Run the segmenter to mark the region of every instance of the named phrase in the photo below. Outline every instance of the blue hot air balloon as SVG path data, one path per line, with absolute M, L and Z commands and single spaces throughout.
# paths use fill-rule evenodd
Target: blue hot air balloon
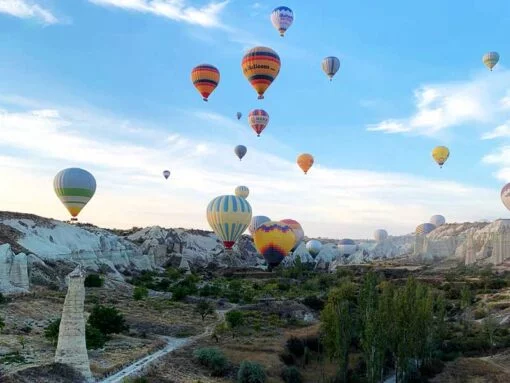
M 247 151 L 247 150 L 246 146 L 242 145 L 237 145 L 234 150 L 235 153 L 240 160 L 240 162 L 245 155 L 246 155 Z

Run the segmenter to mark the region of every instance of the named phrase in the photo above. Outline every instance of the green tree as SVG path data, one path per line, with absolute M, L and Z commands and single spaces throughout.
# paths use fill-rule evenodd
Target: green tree
M 3 318 L 3 317 L 0 316 L 0 333 L 2 332 L 5 327 L 5 322 Z
M 18 341 L 22 347 L 22 349 L 24 349 L 26 344 L 26 338 L 23 336 L 21 335 L 17 337 Z
M 255 362 L 249 361 L 243 361 L 240 366 L 237 377 L 237 383 L 265 383 L 267 378 L 264 368 L 259 364 Z
M 225 317 L 230 329 L 232 330 L 232 336 L 235 337 L 240 327 L 244 325 L 244 314 L 240 311 L 230 311 L 226 313 L 226 317 Z
M 208 315 L 212 315 L 214 312 L 214 306 L 208 301 L 204 299 L 201 299 L 197 304 L 195 308 L 195 312 L 196 312 L 201 316 L 202 320 L 206 320 L 205 319 Z
M 461 292 L 460 308 L 464 310 L 471 306 L 473 298 L 473 295 L 471 290 L 467 284 L 466 284 L 462 287 Z
M 45 338 L 51 341 L 53 345 L 57 345 L 59 330 L 61 319 L 59 318 L 54 320 L 45 328 L 44 334 Z
M 140 300 L 144 299 L 148 297 L 149 291 L 145 286 L 136 286 L 133 292 L 133 296 L 134 300 Z
M 106 337 L 101 331 L 87 323 L 86 328 L 86 345 L 87 349 L 98 349 L 103 347 L 106 342 Z
M 496 344 L 495 339 L 495 333 L 499 326 L 497 319 L 493 317 L 495 316 L 489 315 L 483 320 L 483 331 L 485 334 L 491 350 L 491 354 L 495 353 L 494 352 L 494 348 Z
M 108 307 L 100 305 L 95 305 L 93 308 L 88 320 L 88 323 L 92 326 L 96 328 L 100 331 L 105 335 L 108 335 L 114 333 L 120 333 L 128 329 L 123 314 L 114 307 Z
M 103 277 L 102 279 L 101 276 L 97 274 L 91 274 L 87 275 L 84 281 L 84 286 L 87 287 L 102 287 L 104 283 Z

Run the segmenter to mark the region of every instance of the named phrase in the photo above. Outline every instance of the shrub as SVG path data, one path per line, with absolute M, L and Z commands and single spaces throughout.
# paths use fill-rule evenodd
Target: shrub
M 144 299 L 148 297 L 149 291 L 145 286 L 136 286 L 133 292 L 133 298 L 136 300 L 140 300 Z
M 188 289 L 182 286 L 177 286 L 172 289 L 172 300 L 177 301 L 181 301 L 188 296 L 189 292 Z
M 478 320 L 486 317 L 487 315 L 487 314 L 486 310 L 482 309 L 478 309 L 473 312 L 475 320 Z
M 97 305 L 93 307 L 90 317 L 89 315 L 88 323 L 92 326 L 96 328 L 100 331 L 105 335 L 113 333 L 119 333 L 124 331 L 128 329 L 123 314 L 118 311 L 115 307 L 108 307 L 100 305 Z
M 299 358 L 300 357 L 304 355 L 305 347 L 304 341 L 296 337 L 292 337 L 286 341 L 286 348 L 289 352 L 290 353 Z
M 206 316 L 210 315 L 214 313 L 214 306 L 209 302 L 205 300 L 200 300 L 197 304 L 195 308 L 195 312 L 199 313 L 201 316 L 202 320 L 204 320 Z
M 1 332 L 5 326 L 5 322 L 3 318 L 3 317 L 0 316 L 0 334 Z
M 44 334 L 45 338 L 49 340 L 55 345 L 56 345 L 58 339 L 59 329 L 61 319 L 60 318 L 53 320 L 45 329 Z
M 287 351 L 285 351 L 279 354 L 279 356 L 280 360 L 287 366 L 291 366 L 296 364 L 296 360 L 295 356 Z
M 266 383 L 266 374 L 263 367 L 259 364 L 255 362 L 247 361 L 243 361 L 240 366 L 237 377 L 237 383 Z
M 86 326 L 86 345 L 87 349 L 98 349 L 103 347 L 106 342 L 106 337 L 101 331 L 94 327 L 88 324 Z
M 87 287 L 102 287 L 104 283 L 103 277 L 102 279 L 101 276 L 97 274 L 91 274 L 87 275 L 84 281 L 84 286 Z
M 321 352 L 325 349 L 324 348 L 321 343 L 320 340 L 319 336 L 315 335 L 311 335 L 304 338 L 303 337 L 303 341 L 306 347 L 307 348 L 311 351 L 316 352 Z
M 1 292 L 0 295 L 0 304 L 5 304 L 9 302 L 9 299 L 2 294 Z
M 206 367 L 212 371 L 212 375 L 217 377 L 224 376 L 228 368 L 228 361 L 222 351 L 216 348 L 202 348 L 194 351 L 194 357 L 198 360 L 200 364 Z
M 316 296 L 307 296 L 303 301 L 303 304 L 310 308 L 311 309 L 317 311 L 322 311 L 324 307 L 324 301 Z
M 286 367 L 282 372 L 281 376 L 285 383 L 300 383 L 303 381 L 302 376 L 298 369 L 294 366 L 290 366 L 292 367 Z

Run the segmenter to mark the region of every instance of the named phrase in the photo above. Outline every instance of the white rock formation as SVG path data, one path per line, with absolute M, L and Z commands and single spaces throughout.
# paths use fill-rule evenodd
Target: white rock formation
M 57 348 L 55 356 L 55 362 L 69 365 L 78 371 L 89 381 L 93 381 L 86 347 L 84 307 L 85 291 L 84 283 L 85 275 L 81 266 L 79 266 L 67 276 L 68 290 L 66 296 L 61 319 Z
M 10 244 L 2 244 L 0 247 L 0 292 L 5 293 L 11 293 L 28 292 L 29 288 L 29 282 L 27 260 L 27 255 L 23 253 L 15 254 L 12 250 Z

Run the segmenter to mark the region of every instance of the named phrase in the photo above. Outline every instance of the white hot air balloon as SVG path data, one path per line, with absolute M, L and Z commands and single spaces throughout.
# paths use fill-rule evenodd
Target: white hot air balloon
M 322 244 L 320 241 L 313 239 L 311 240 L 310 240 L 306 243 L 306 247 L 310 255 L 315 259 L 316 256 L 318 255 L 322 248 Z
M 357 246 L 353 240 L 351 239 L 342 239 L 338 244 L 338 248 L 340 255 L 346 256 L 350 256 L 351 255 L 357 250 Z
M 433 215 L 430 219 L 430 223 L 436 226 L 437 227 L 444 225 L 446 222 L 446 220 L 444 216 L 440 215 Z
M 379 230 L 375 230 L 374 234 L 374 238 L 377 242 L 381 242 L 385 241 L 388 237 L 388 234 L 386 230 L 382 229 L 377 229 Z
M 253 234 L 258 228 L 258 227 L 264 223 L 271 221 L 271 220 L 269 217 L 265 216 L 253 216 L 251 220 L 250 224 L 248 228 L 249 232 L 253 235 Z

